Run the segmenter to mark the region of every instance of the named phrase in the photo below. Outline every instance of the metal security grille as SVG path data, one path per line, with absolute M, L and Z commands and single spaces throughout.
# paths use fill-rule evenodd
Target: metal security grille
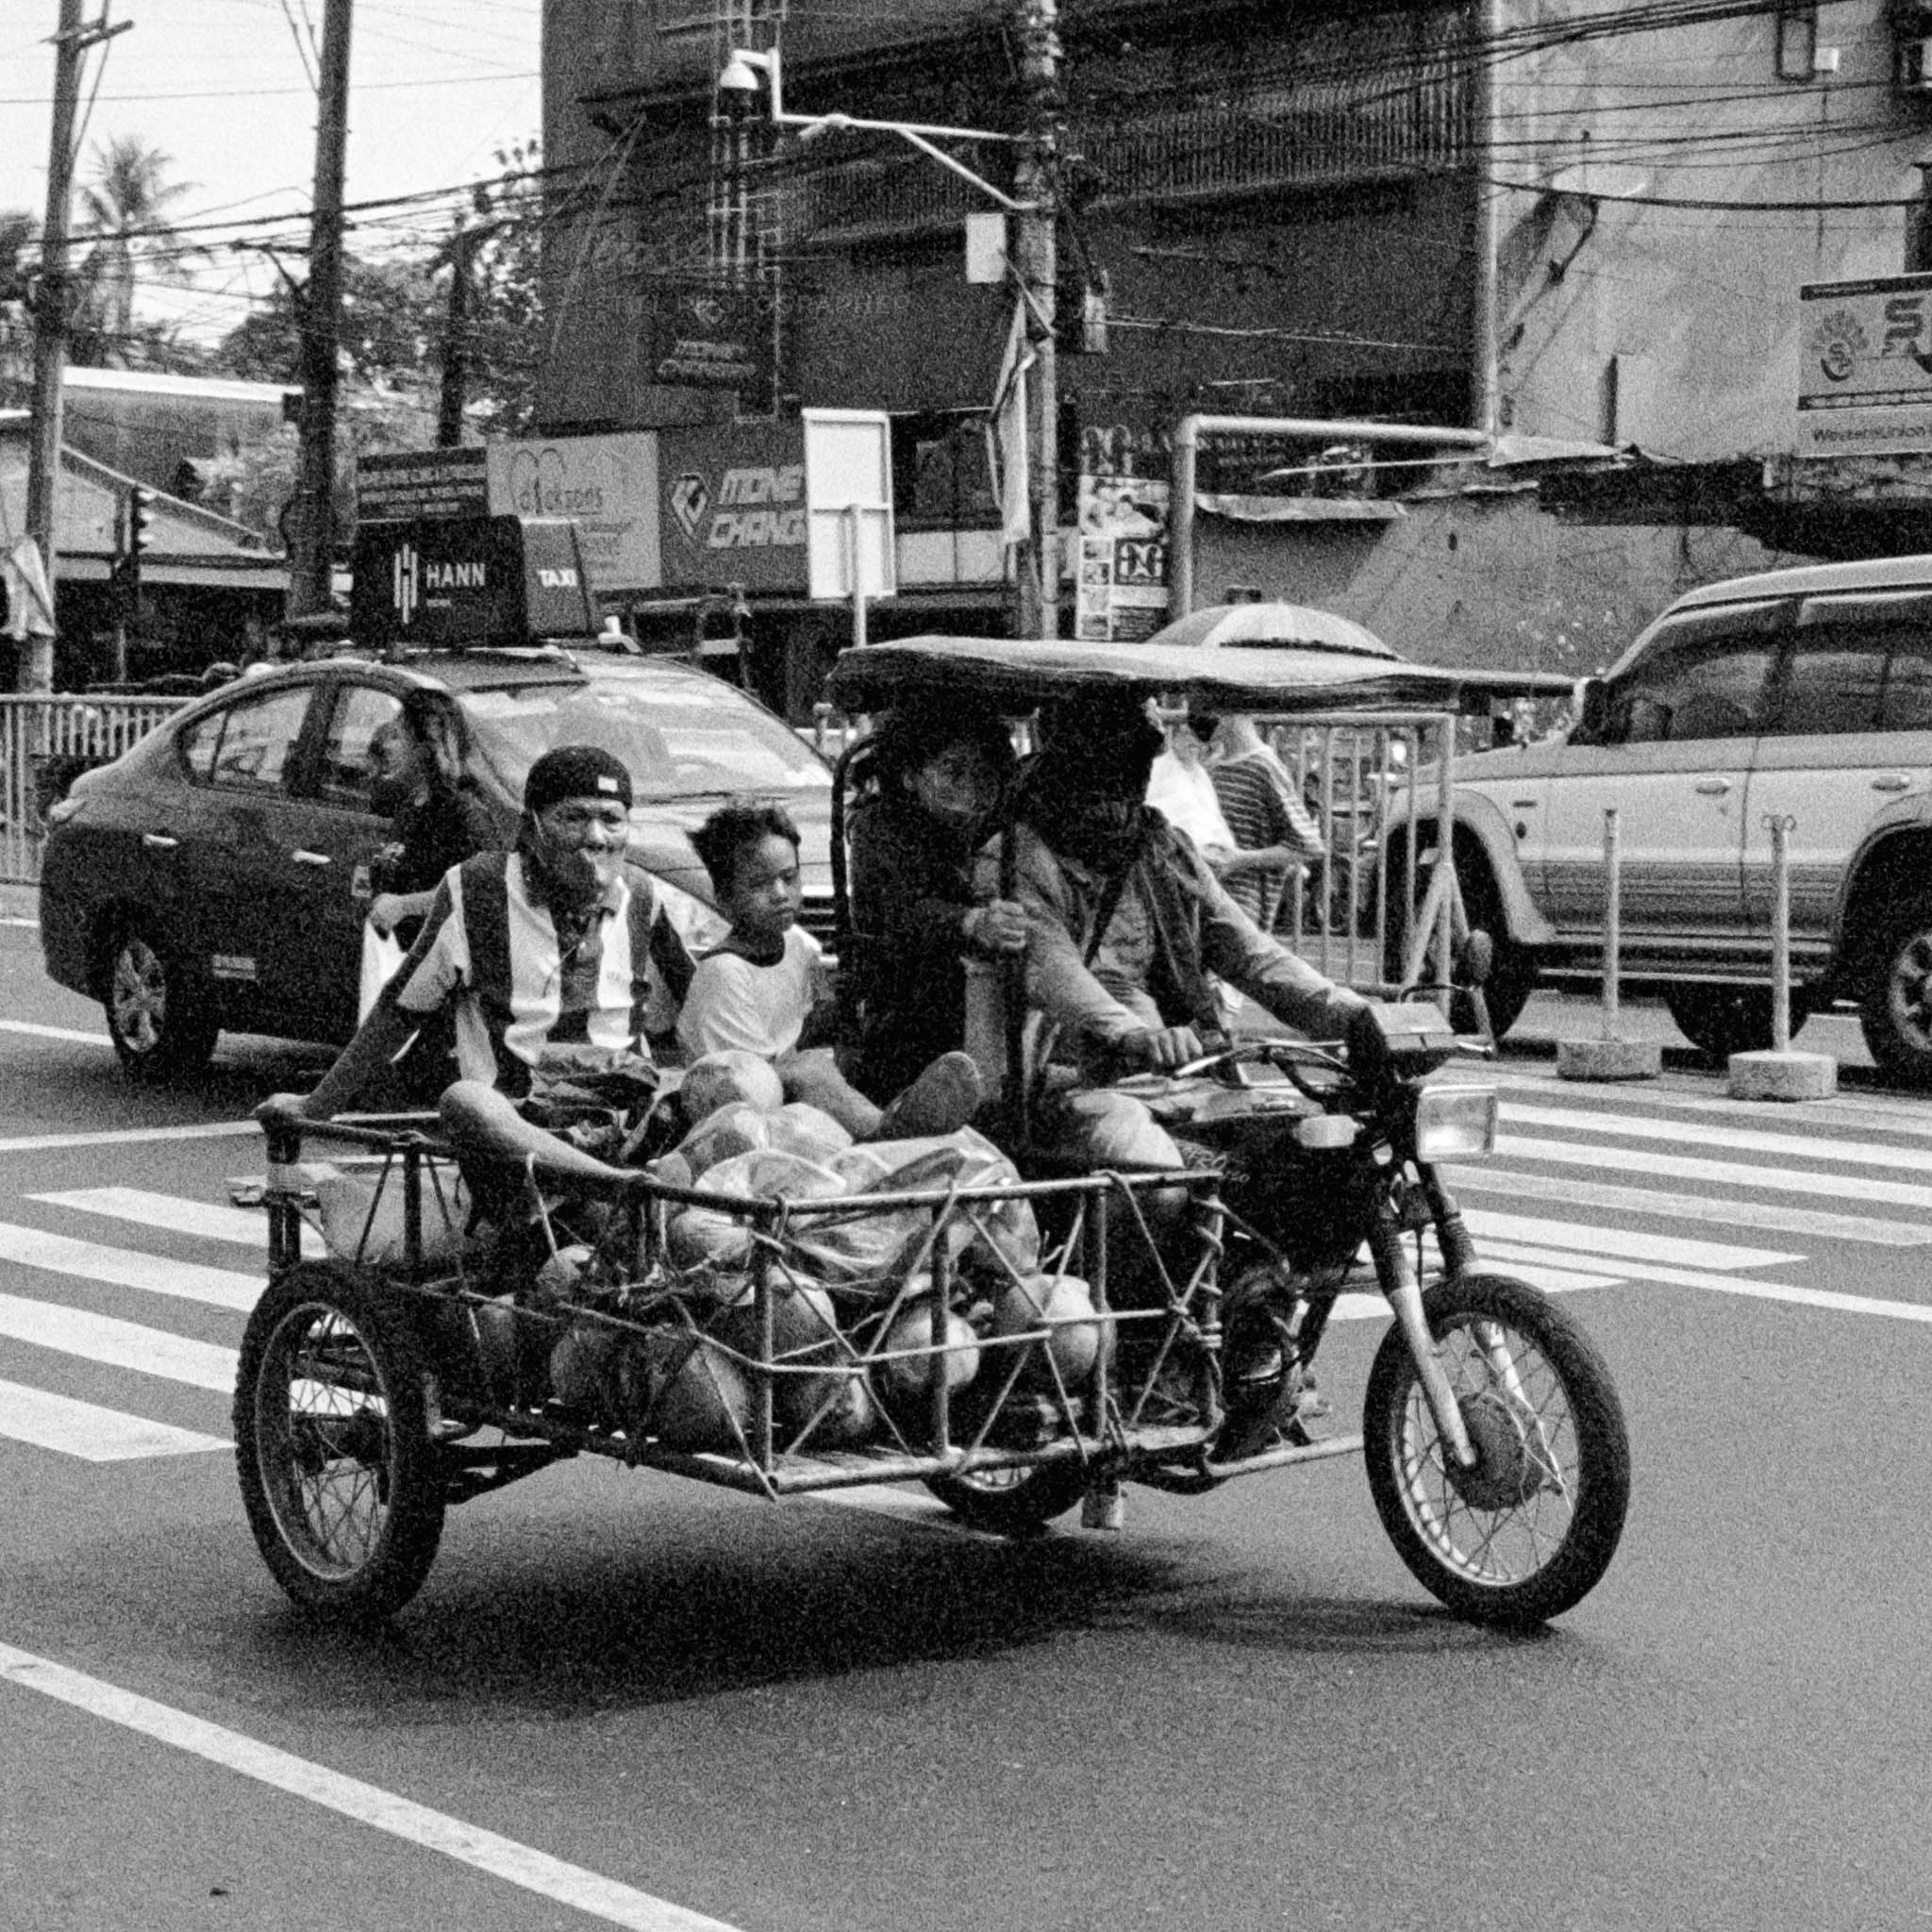
M 185 699 L 15 695 L 0 695 L 0 884 L 30 884 L 38 881 L 45 830 L 44 808 L 76 770 L 116 758 L 189 700 Z

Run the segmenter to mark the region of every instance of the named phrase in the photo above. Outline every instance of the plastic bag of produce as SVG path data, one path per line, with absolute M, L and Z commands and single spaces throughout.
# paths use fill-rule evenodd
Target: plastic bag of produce
M 835 1196 L 846 1191 L 846 1182 L 832 1170 L 791 1154 L 765 1148 L 739 1154 L 713 1166 L 701 1177 L 704 1191 L 742 1197 L 808 1200 Z M 691 1205 L 674 1208 L 666 1220 L 666 1242 L 673 1262 L 686 1268 L 741 1269 L 748 1264 L 753 1247 L 750 1224 L 741 1212 Z

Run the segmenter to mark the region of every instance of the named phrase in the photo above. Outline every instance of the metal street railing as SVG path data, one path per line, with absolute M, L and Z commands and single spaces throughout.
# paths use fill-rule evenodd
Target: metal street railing
M 38 880 L 46 829 L 45 811 L 79 770 L 116 758 L 189 700 L 181 697 L 0 694 L 0 884 L 32 884 Z

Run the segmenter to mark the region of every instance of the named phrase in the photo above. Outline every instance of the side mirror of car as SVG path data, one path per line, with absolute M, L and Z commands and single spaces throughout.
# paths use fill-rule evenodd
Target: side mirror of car
M 1607 688 L 1604 678 L 1591 677 L 1580 681 L 1577 693 L 1577 720 L 1571 732 L 1569 741 L 1573 743 L 1591 744 L 1603 742 L 1608 715 Z

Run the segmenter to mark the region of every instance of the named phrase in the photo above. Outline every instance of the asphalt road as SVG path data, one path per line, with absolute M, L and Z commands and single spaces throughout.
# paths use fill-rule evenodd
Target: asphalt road
M 78 1932 L 214 1927 L 686 1927 L 694 1912 L 740 1932 L 1093 1932 L 1105 1927 L 1906 1927 L 1932 1913 L 1924 1727 L 1927 1387 L 1932 1105 L 1867 1089 L 1806 1109 L 1747 1110 L 1681 1066 L 1646 1091 L 1558 1088 L 1542 1060 L 1506 1063 L 1504 1153 L 1457 1180 L 1487 1254 L 1566 1294 L 1613 1365 L 1630 1418 L 1638 1485 L 1624 1550 L 1597 1592 L 1548 1632 L 1514 1640 L 1468 1628 L 1435 1609 L 1385 1542 L 1356 1460 L 1254 1479 L 1194 1502 L 1132 1490 L 1124 1535 L 1065 1531 L 1015 1546 L 958 1533 L 923 1506 L 761 1505 L 664 1476 L 571 1463 L 456 1512 L 423 1595 L 380 1636 L 321 1635 L 290 1613 L 252 1547 L 236 1495 L 220 1371 L 243 1318 L 216 1298 L 258 1277 L 260 1251 L 195 1214 L 226 1206 L 225 1176 L 259 1169 L 252 1134 L 182 1135 L 230 1123 L 316 1057 L 243 1041 L 190 1094 L 143 1095 L 121 1081 L 92 1009 L 40 981 L 30 931 L 0 934 L 0 1922 Z M 18 1439 L 48 1394 L 209 1445 L 101 1463 Z M 1324 1384 L 1348 1422 L 1382 1324 L 1341 1323 L 1323 1356 Z M 111 1354 L 76 1313 L 136 1325 L 132 1345 Z

